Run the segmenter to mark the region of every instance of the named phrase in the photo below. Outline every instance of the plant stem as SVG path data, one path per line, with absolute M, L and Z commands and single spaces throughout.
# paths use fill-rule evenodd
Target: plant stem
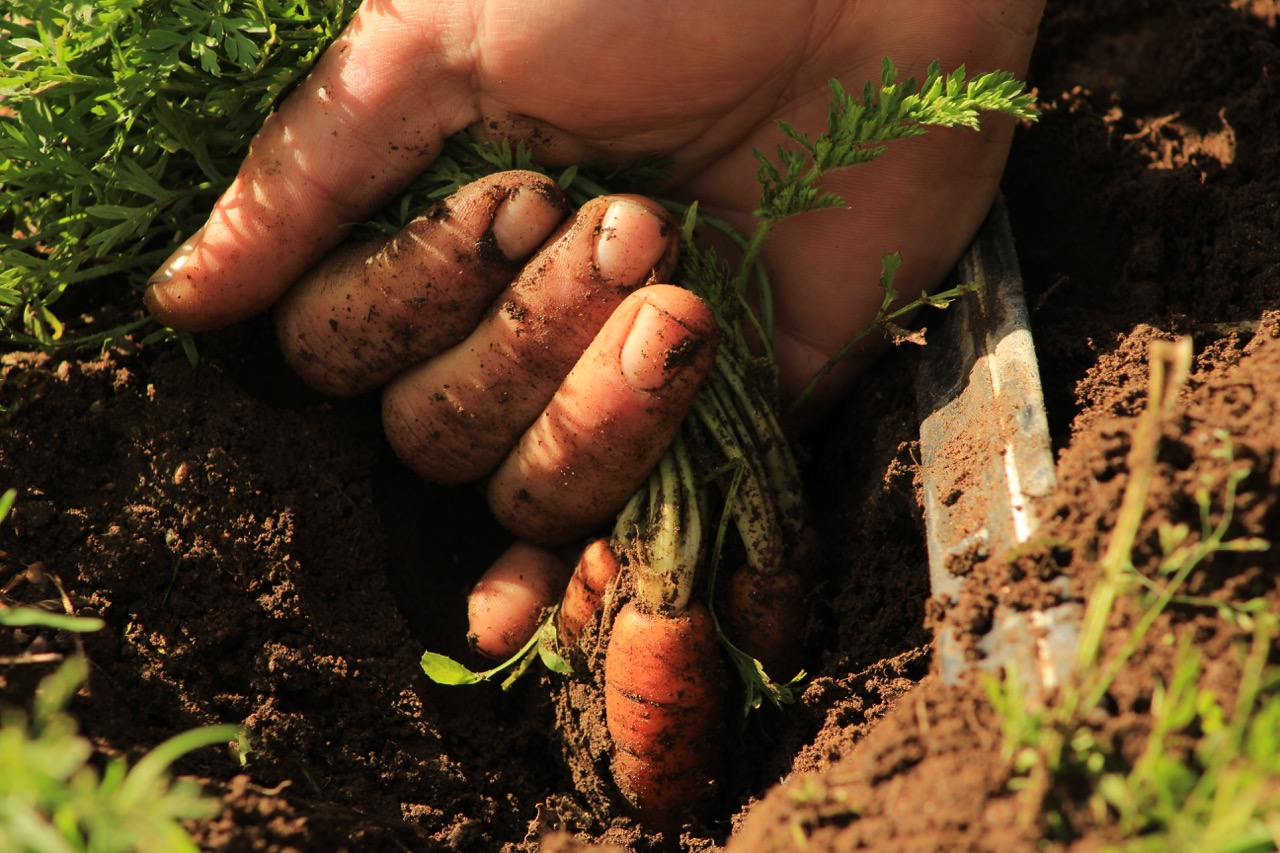
M 1188 376 L 1192 355 L 1192 344 L 1188 337 L 1175 342 L 1156 341 L 1151 346 L 1147 409 L 1137 423 L 1128 459 L 1130 475 L 1107 549 L 1099 564 L 1100 579 L 1082 621 L 1080 642 L 1077 651 L 1077 666 L 1083 671 L 1089 671 L 1096 663 L 1104 633 L 1125 572 L 1132 564 L 1132 551 L 1143 516 L 1155 465 L 1162 426 Z
M 745 298 L 748 280 L 754 270 L 763 270 L 760 256 L 766 241 L 776 224 L 776 220 L 763 218 L 758 221 L 757 226 L 746 244 L 735 281 L 735 289 L 740 298 Z M 772 292 L 765 277 L 759 288 L 759 296 L 761 301 L 759 322 L 762 339 L 771 347 L 773 328 Z

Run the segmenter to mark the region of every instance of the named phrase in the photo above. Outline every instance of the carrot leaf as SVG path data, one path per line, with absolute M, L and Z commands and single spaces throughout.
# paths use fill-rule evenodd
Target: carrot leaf
M 572 673 L 572 667 L 559 651 L 556 626 L 554 619 L 548 619 L 539 631 L 536 637 L 538 641 L 537 649 L 539 658 L 547 669 L 558 674 L 567 675 Z
M 478 673 L 471 670 L 463 664 L 449 657 L 442 654 L 427 651 L 422 654 L 420 662 L 424 672 L 435 683 L 451 686 L 456 686 L 474 684 L 486 680 L 488 673 Z
M 722 635 L 721 640 L 737 670 L 744 686 L 743 705 L 743 716 L 747 715 L 761 707 L 765 699 L 778 708 L 794 703 L 797 697 L 795 689 L 808 676 L 805 671 L 801 670 L 785 683 L 776 682 L 765 670 L 761 662 L 740 649 Z
M 490 669 L 482 671 L 473 671 L 464 664 L 445 655 L 425 650 L 419 660 L 424 673 L 435 683 L 447 686 L 460 686 L 476 684 L 490 680 L 511 668 L 511 672 L 500 685 L 507 690 L 520 676 L 524 674 L 535 659 L 539 659 L 551 671 L 564 674 L 572 671 L 567 662 L 555 651 L 556 637 L 554 618 L 559 606 L 549 608 L 544 620 L 532 637 L 512 656 Z

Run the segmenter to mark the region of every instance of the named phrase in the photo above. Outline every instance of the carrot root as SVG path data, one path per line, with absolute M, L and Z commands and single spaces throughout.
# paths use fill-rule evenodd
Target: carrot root
M 710 798 L 720 761 L 725 685 L 724 667 L 712 618 L 706 606 L 697 602 L 675 618 L 647 613 L 630 601 L 619 611 L 613 623 L 605 663 L 605 700 L 608 728 L 614 745 L 613 770 L 615 783 L 641 823 L 652 829 L 675 831 Z
M 787 680 L 802 669 L 802 647 L 801 640 L 807 619 L 804 584 L 799 573 L 785 569 L 772 575 L 762 575 L 743 565 L 730 577 L 726 599 L 726 630 L 737 647 L 759 661 L 771 678 Z
M 583 629 L 596 613 L 608 585 L 619 572 L 619 563 L 607 539 L 601 538 L 590 542 L 583 551 L 566 588 L 556 619 L 557 636 L 562 648 L 567 649 L 576 646 Z
M 820 558 L 821 545 L 813 528 L 805 527 L 787 554 L 784 566 L 777 573 L 765 574 L 754 571 L 748 566 L 742 566 L 729 577 L 725 601 L 725 627 L 730 638 L 736 646 L 760 662 L 772 679 L 789 679 L 802 669 L 803 657 L 802 639 L 809 615 L 805 599 L 810 585 L 809 579 Z

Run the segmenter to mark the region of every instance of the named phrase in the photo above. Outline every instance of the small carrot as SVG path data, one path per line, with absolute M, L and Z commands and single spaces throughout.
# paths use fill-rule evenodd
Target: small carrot
M 607 724 L 613 743 L 613 777 L 620 791 L 642 822 L 656 829 L 675 831 L 708 800 L 720 762 L 723 715 L 726 687 L 723 662 L 711 614 L 705 605 L 697 601 L 676 617 L 646 612 L 633 601 L 625 604 L 614 619 L 605 660 L 605 699 Z
M 813 528 L 803 527 L 779 571 L 763 574 L 744 564 L 730 576 L 727 587 L 724 613 L 727 633 L 736 646 L 760 662 L 770 677 L 788 679 L 802 669 L 802 638 L 808 615 L 805 599 L 809 586 L 808 578 L 819 558 L 820 544 Z
M 557 635 L 562 648 L 569 649 L 576 645 L 583 629 L 596 613 L 608 585 L 619 572 L 619 563 L 606 538 L 599 538 L 588 544 L 581 555 L 564 593 L 556 619 Z
M 760 574 L 743 565 L 731 575 L 726 595 L 725 616 L 727 633 L 737 647 L 760 662 L 769 677 L 787 679 L 801 670 L 801 640 L 807 616 L 804 599 L 806 591 L 800 575 L 796 572 L 785 570 L 770 575 Z

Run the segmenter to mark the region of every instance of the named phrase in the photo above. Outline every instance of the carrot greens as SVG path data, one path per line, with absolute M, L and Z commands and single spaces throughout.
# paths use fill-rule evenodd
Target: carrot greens
M 15 0 L 0 15 L 0 342 L 51 347 L 71 341 L 91 345 L 156 325 L 141 314 L 89 335 L 66 331 L 67 319 L 56 305 L 69 289 L 119 280 L 140 290 L 174 243 L 197 229 L 234 175 L 252 137 L 266 117 L 340 31 L 355 10 L 355 0 Z

